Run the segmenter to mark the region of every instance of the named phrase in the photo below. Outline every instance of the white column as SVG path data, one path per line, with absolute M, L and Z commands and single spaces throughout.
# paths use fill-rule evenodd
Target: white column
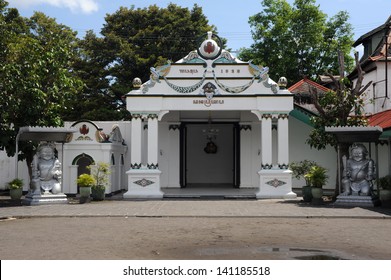
M 147 165 L 148 169 L 158 169 L 158 115 L 156 114 L 149 114 L 148 117 L 148 148 Z
M 167 151 L 168 165 L 167 163 L 168 173 L 168 186 L 171 188 L 180 188 L 180 123 L 176 123 L 178 124 L 173 124 L 169 125 L 169 129 L 168 133 L 169 137 L 169 150 Z
M 272 115 L 270 114 L 264 114 L 262 115 L 261 126 L 261 153 L 262 165 L 262 169 L 271 169 L 272 167 Z
M 289 133 L 288 118 L 288 114 L 280 114 L 278 117 L 278 164 L 281 170 L 282 169 L 287 169 L 289 162 Z
M 128 191 L 123 195 L 124 199 L 162 199 L 164 195 L 160 188 L 160 178 L 161 172 L 158 168 L 158 114 L 149 114 L 147 115 L 143 115 L 144 119 L 146 116 L 148 120 L 148 137 L 146 148 L 147 146 L 147 168 L 141 168 L 142 154 L 142 136 L 143 130 L 142 123 L 142 115 L 136 115 L 132 116 L 132 134 L 131 141 L 132 139 L 131 148 L 131 169 L 126 172 L 128 176 Z
M 142 153 L 142 119 L 140 114 L 132 114 L 131 127 L 131 169 L 140 169 L 141 167 L 142 157 L 141 159 Z
M 259 183 L 259 190 L 256 194 L 256 198 L 282 198 L 287 199 L 296 198 L 296 194 L 292 192 L 292 172 L 286 166 L 282 167 L 281 164 L 288 164 L 289 154 L 288 141 L 288 121 L 287 117 L 279 116 L 277 124 L 278 128 L 277 135 L 277 157 L 276 159 L 281 168 L 272 168 L 273 159 L 272 144 L 272 114 L 263 114 L 261 119 L 262 121 L 262 127 L 261 125 L 262 133 L 261 139 L 262 145 L 262 169 L 258 172 L 260 180 Z

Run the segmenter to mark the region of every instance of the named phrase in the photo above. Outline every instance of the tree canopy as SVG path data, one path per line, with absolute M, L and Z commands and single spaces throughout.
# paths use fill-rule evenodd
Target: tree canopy
M 195 38 L 211 30 L 216 33 L 215 27 L 209 25 L 207 19 L 199 6 L 195 5 L 191 10 L 172 4 L 163 9 L 155 5 L 146 8 L 122 7 L 113 14 L 107 14 L 100 36 L 89 30 L 83 39 L 77 39 L 76 32 L 41 13 L 37 12 L 30 18 L 21 17 L 16 9 L 9 8 L 6 1 L 0 0 L 0 57 L 0 149 L 5 148 L 9 157 L 15 154 L 15 141 L 19 128 L 23 126 L 61 126 L 64 120 L 78 120 L 84 118 L 92 120 L 115 120 L 126 119 L 127 113 L 123 96 L 132 89 L 132 78 L 139 77 L 145 82 L 149 77 L 150 67 L 165 63 L 169 60 L 176 61 L 198 46 Z M 20 144 L 19 160 L 26 159 L 30 166 L 35 147 L 35 143 L 25 142 Z
M 123 96 L 132 89 L 132 80 L 137 76 L 144 82 L 149 79 L 150 67 L 165 64 L 167 60 L 176 61 L 183 57 L 196 48 L 198 43 L 195 39 L 209 31 L 216 31 L 214 27 L 209 25 L 206 17 L 203 13 L 202 8 L 195 4 L 191 10 L 170 3 L 166 8 L 161 8 L 156 5 L 149 6 L 148 8 L 122 7 L 114 13 L 106 16 L 104 25 L 99 36 L 90 31 L 81 42 L 83 53 L 82 58 L 78 64 L 78 69 L 87 85 L 87 89 L 74 103 L 75 110 L 69 111 L 66 118 L 72 120 L 82 117 L 94 120 L 109 120 L 124 119 L 128 114 Z
M 59 24 L 53 19 L 37 12 L 29 19 L 21 17 L 16 9 L 7 8 L 7 2 L 0 0 L 0 24 L 1 32 L 0 43 L 2 50 L 0 57 L 0 111 L 1 115 L 0 124 L 0 148 L 5 148 L 9 157 L 15 154 L 15 141 L 19 128 L 23 126 L 59 126 L 63 124 L 61 116 L 66 107 L 67 101 L 71 99 L 82 90 L 83 83 L 75 74 L 72 67 L 72 63 L 78 55 L 76 42 L 77 42 L 76 34 L 66 26 Z M 34 147 L 33 143 L 24 143 L 20 145 L 21 152 L 19 159 L 27 159 L 28 165 L 32 159 Z
M 365 126 L 367 123 L 367 119 L 363 110 L 363 103 L 362 95 L 372 83 L 372 82 L 362 85 L 364 75 L 358 57 L 358 53 L 355 54 L 356 67 L 358 76 L 355 86 L 348 79 L 344 77 L 342 70 L 340 79 L 336 80 L 333 75 L 329 74 L 328 75 L 332 80 L 336 90 L 327 92 L 322 96 L 318 96 L 316 90 L 310 89 L 313 99 L 313 103 L 319 113 L 311 118 L 314 128 L 310 133 L 307 143 L 312 147 L 319 149 L 323 149 L 328 145 L 330 145 L 337 149 L 337 142 L 334 135 L 325 132 L 325 127 L 330 126 Z M 347 147 L 344 148 L 343 154 L 347 154 Z M 340 65 L 343 70 L 344 66 Z
M 315 0 L 295 0 L 292 6 L 285 0 L 262 0 L 263 11 L 252 16 L 249 21 L 252 28 L 254 43 L 250 48 L 241 50 L 240 58 L 244 60 L 253 60 L 255 63 L 270 67 L 270 76 L 276 79 L 282 76 L 286 77 L 291 85 L 304 77 L 315 78 L 326 71 L 332 73 L 338 71 L 338 51 L 342 51 L 345 57 L 345 64 L 347 72 L 353 69 L 353 59 L 350 55 L 353 38 L 352 27 L 348 22 L 349 16 L 347 12 L 341 11 L 329 19 L 326 14 L 321 11 Z

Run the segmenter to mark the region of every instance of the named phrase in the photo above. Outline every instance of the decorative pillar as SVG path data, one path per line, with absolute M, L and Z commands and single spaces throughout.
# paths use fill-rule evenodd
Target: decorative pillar
M 288 168 L 289 160 L 289 129 L 288 118 L 288 114 L 279 114 L 278 117 L 278 127 L 277 125 L 278 133 L 278 165 L 280 169 L 286 169 Z
M 252 152 L 252 126 L 248 124 L 242 124 L 241 122 L 240 127 L 240 188 L 253 188 L 252 177 L 253 170 L 252 167 L 253 157 Z
M 272 114 L 262 114 L 262 125 L 261 129 L 262 133 L 261 137 L 262 151 L 262 160 L 261 169 L 258 173 L 260 178 L 259 185 L 259 190 L 256 194 L 257 199 L 268 198 L 279 198 L 288 199 L 297 198 L 296 194 L 292 192 L 292 171 L 287 169 L 289 157 L 289 142 L 288 135 L 289 129 L 288 118 L 286 114 L 279 114 L 277 122 L 277 155 L 278 167 L 273 169 L 273 155 L 272 150 L 273 146 L 272 135 Z
M 264 114 L 262 115 L 261 124 L 261 147 L 262 151 L 261 157 L 262 161 L 261 166 L 262 164 L 262 169 L 271 169 L 273 164 L 272 163 L 272 115 L 270 114 Z
M 131 169 L 139 169 L 141 168 L 142 156 L 142 118 L 141 114 L 132 114 L 131 127 L 131 165 L 130 163 Z
M 147 168 L 150 169 L 158 169 L 158 115 L 156 114 L 149 114 L 148 117 L 148 139 Z
M 158 114 L 154 113 L 147 113 L 149 114 L 137 115 L 132 115 L 131 156 L 131 166 L 130 170 L 126 172 L 128 176 L 128 191 L 123 195 L 124 199 L 163 199 L 163 193 L 160 188 L 160 178 L 161 172 L 158 168 Z M 142 117 L 146 117 L 148 121 L 147 161 L 147 165 L 142 166 L 142 152 L 143 148 L 142 135 L 143 131 L 142 124 Z
M 180 122 L 175 124 L 170 124 L 168 133 L 169 141 L 169 149 L 166 153 L 162 152 L 162 154 L 166 157 L 169 164 L 167 164 L 168 172 L 168 186 L 171 188 L 180 188 L 180 131 Z

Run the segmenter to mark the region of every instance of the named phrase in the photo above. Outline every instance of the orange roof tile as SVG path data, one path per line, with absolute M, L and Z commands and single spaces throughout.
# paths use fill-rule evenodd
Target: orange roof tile
M 308 92 L 309 92 L 309 86 L 315 87 L 316 88 L 322 92 L 326 92 L 331 90 L 317 83 L 306 78 L 305 78 L 288 88 L 289 91 L 293 93 Z
M 387 110 L 379 113 L 377 113 L 369 117 L 369 125 L 372 126 L 379 126 L 385 129 L 391 128 L 391 110 Z

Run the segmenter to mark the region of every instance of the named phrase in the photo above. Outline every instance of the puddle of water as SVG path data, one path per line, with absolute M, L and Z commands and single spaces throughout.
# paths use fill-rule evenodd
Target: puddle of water
M 295 259 L 304 260 L 346 260 L 344 259 L 339 257 L 326 255 L 311 255 L 309 256 L 303 256 L 295 257 Z
M 203 255 L 216 256 L 220 255 L 251 254 L 276 253 L 284 254 L 287 259 L 310 260 L 347 260 L 339 256 L 330 252 L 317 249 L 298 248 L 278 247 L 258 247 L 236 248 L 219 247 L 217 248 L 206 248 L 198 249 L 198 254 Z M 304 254 L 309 253 L 305 255 L 298 255 L 300 254 Z

